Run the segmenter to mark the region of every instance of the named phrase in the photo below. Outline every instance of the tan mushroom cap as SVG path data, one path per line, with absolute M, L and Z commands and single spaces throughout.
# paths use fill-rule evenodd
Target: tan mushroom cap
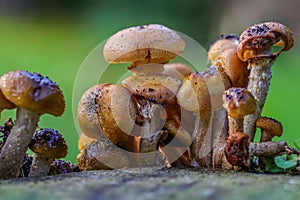
M 98 114 L 98 109 L 100 105 L 97 103 L 98 99 L 102 93 L 101 94 L 102 89 L 106 87 L 109 84 L 97 84 L 88 89 L 82 96 L 79 102 L 77 112 L 77 120 L 81 130 L 86 136 L 95 139 L 99 139 L 104 136 L 103 135 L 102 130 L 99 123 Z
M 283 127 L 281 123 L 274 119 L 266 117 L 260 117 L 256 122 L 256 127 L 261 129 L 269 134 L 273 136 L 277 136 L 280 137 L 282 135 L 283 131 Z
M 16 107 L 16 106 L 5 98 L 2 92 L 1 87 L 0 90 L 0 114 L 2 110 L 7 109 L 12 109 Z
M 212 64 L 223 68 L 225 73 L 228 77 L 230 80 L 232 86 L 235 87 L 244 87 L 246 88 L 248 84 L 248 79 L 250 72 L 247 68 L 247 63 L 240 60 L 237 55 L 237 51 L 236 48 L 234 49 L 228 49 L 221 53 L 215 58 L 215 62 Z
M 106 170 L 117 169 L 126 167 L 130 167 L 131 165 L 135 166 L 134 165 L 127 155 L 125 150 L 123 151 L 118 147 L 114 145 L 106 140 L 98 140 L 92 142 L 83 150 L 78 154 L 77 159 L 77 164 L 81 170 Z
M 213 42 L 210 47 L 208 53 L 208 57 L 211 62 L 212 62 L 222 53 L 228 49 L 237 49 L 238 42 L 239 38 L 237 36 L 229 34 L 223 34 Z
M 59 116 L 63 114 L 65 107 L 65 101 L 62 92 L 56 83 L 52 81 L 47 77 L 45 77 L 37 73 L 32 73 L 25 71 L 13 71 L 5 74 L 0 78 L 0 83 L 2 92 L 6 99 L 7 99 L 18 107 L 22 107 L 29 110 L 42 114 L 47 113 L 51 114 L 55 116 Z
M 137 113 L 135 105 L 132 99 L 132 95 L 126 88 L 121 85 L 109 84 L 105 84 L 101 90 L 99 96 L 97 100 L 98 108 L 98 120 L 104 135 L 107 137 L 110 142 L 123 148 L 135 152 L 136 150 L 134 134 L 132 131 L 135 124 L 136 114 Z
M 29 144 L 29 148 L 35 153 L 40 155 L 38 156 L 41 156 L 49 158 L 63 158 L 67 155 L 68 151 L 68 147 L 65 140 L 61 134 L 56 130 L 48 128 L 44 128 L 44 129 L 37 130 L 34 134 L 31 143 Z
M 180 35 L 176 32 L 162 25 L 156 24 L 148 24 L 150 25 L 137 26 L 125 29 L 118 32 L 109 38 L 105 44 L 103 52 L 105 60 L 110 63 L 133 63 L 132 67 L 136 66 L 140 64 L 149 63 L 166 63 L 170 60 L 175 58 L 184 52 L 185 44 Z
M 258 57 L 262 56 L 279 55 L 282 51 L 286 51 L 292 48 L 294 44 L 294 37 L 292 31 L 286 26 L 282 24 L 275 22 L 267 22 L 265 23 L 255 24 L 244 31 L 241 35 L 239 41 L 237 54 L 242 61 L 246 61 Z M 272 46 L 279 46 L 283 48 L 280 51 L 275 53 L 272 52 Z
M 223 95 L 224 105 L 223 103 L 224 108 L 226 108 L 228 112 L 228 115 L 234 118 L 239 119 L 243 118 L 245 116 L 254 113 L 256 110 L 256 101 L 252 94 L 246 89 L 244 88 L 229 88 L 231 89 L 226 90 Z

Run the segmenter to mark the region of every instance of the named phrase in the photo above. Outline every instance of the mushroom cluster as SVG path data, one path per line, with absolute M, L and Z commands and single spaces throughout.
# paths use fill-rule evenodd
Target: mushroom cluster
M 26 153 L 33 136 L 38 126 L 38 122 L 41 115 L 47 113 L 55 116 L 59 116 L 63 114 L 65 107 L 65 102 L 63 94 L 58 85 L 47 77 L 42 76 L 41 74 L 24 71 L 18 70 L 20 71 L 12 71 L 5 74 L 0 78 L 0 111 L 7 109 L 17 108 L 17 114 L 15 123 L 13 124 L 12 120 L 7 122 L 4 127 L 10 127 L 4 134 L 5 137 L 1 146 L 0 159 L 0 178 L 6 179 L 9 178 L 15 178 L 20 176 L 20 169 L 24 166 L 24 161 L 28 161 Z M 38 145 L 42 148 L 46 143 L 50 144 L 50 142 L 46 139 Z M 47 138 L 51 140 L 51 144 L 53 146 L 52 142 L 57 142 L 52 138 Z M 60 155 L 62 157 L 66 156 L 66 152 Z M 42 175 L 47 175 L 49 167 L 44 174 Z M 48 154 L 50 147 L 47 149 Z M 34 164 L 36 159 L 32 161 Z M 43 169 L 38 167 L 38 170 Z
M 281 52 L 289 50 L 293 46 L 294 38 L 290 29 L 285 25 L 274 22 L 268 22 L 251 26 L 242 33 L 240 37 L 233 35 L 221 35 L 210 47 L 208 54 L 210 65 L 204 72 L 195 72 L 192 67 L 182 63 L 168 63 L 173 59 L 182 54 L 185 48 L 185 43 L 178 33 L 162 25 L 153 24 L 128 28 L 120 31 L 110 37 L 105 44 L 103 51 L 104 57 L 108 63 L 130 63 L 128 67 L 132 75 L 124 79 L 121 84 L 99 84 L 92 87 L 83 94 L 78 106 L 78 120 L 82 133 L 79 140 L 79 147 L 81 151 L 77 157 L 80 168 L 84 170 L 105 169 L 155 165 L 164 164 L 168 166 L 198 166 L 219 169 L 233 169 L 237 166 L 249 169 L 252 156 L 258 156 L 262 161 L 264 156 L 277 155 L 288 148 L 285 142 L 271 142 L 273 135 L 282 136 L 282 125 L 275 120 L 260 116 L 266 97 L 270 82 L 272 65 Z M 261 143 L 252 142 L 257 127 L 262 129 Z M 272 46 L 282 46 L 281 50 L 277 52 L 272 52 Z M 110 163 L 118 163 L 116 166 Z M 152 157 L 146 153 L 151 153 Z

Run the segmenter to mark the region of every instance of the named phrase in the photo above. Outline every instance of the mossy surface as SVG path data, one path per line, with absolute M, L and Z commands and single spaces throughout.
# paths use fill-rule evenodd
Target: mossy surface
M 237 172 L 217 172 L 200 169 L 170 169 L 148 168 L 141 168 L 137 169 L 129 169 L 106 171 L 94 171 L 65 174 L 34 179 L 28 178 L 0 181 L 0 199 L 64 199 L 162 199 L 273 199 L 298 199 L 300 195 L 300 181 L 299 176 L 260 174 Z

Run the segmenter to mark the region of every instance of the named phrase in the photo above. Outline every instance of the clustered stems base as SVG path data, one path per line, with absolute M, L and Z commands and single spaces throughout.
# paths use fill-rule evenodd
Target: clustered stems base
M 39 114 L 25 109 L 21 107 L 17 109 L 17 116 L 15 124 L 12 129 L 10 134 L 6 141 L 6 142 L 1 151 L 0 158 L 0 178 L 6 179 L 13 178 L 17 178 L 19 173 L 20 168 L 22 164 L 23 159 L 25 155 L 34 132 L 37 126 L 40 116 Z
M 249 141 L 253 141 L 255 132 L 256 130 L 255 122 L 261 115 L 262 110 L 268 93 L 270 82 L 270 80 L 272 76 L 272 72 L 271 67 L 273 64 L 275 60 L 275 56 L 269 56 L 271 57 L 267 57 L 254 59 L 250 61 L 249 62 L 248 68 L 250 69 L 249 81 L 247 89 L 250 91 L 257 101 L 257 108 L 255 113 L 245 116 L 244 121 L 244 131 L 249 137 Z
M 40 156 L 37 154 L 35 154 L 34 158 L 32 163 L 30 172 L 29 177 L 40 177 L 47 176 L 49 172 L 51 164 L 53 160 L 52 158 L 48 158 L 41 156 Z

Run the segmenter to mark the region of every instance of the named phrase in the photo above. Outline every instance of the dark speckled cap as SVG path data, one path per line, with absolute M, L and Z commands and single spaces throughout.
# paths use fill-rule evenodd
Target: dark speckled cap
M 40 113 L 40 114 L 47 113 L 51 114 L 55 116 L 60 116 L 64 112 L 65 106 L 65 101 L 62 92 L 56 83 L 52 81 L 47 77 L 45 77 L 40 74 L 36 73 L 31 73 L 26 71 L 22 71 L 17 71 L 9 72 L 3 75 L 0 79 L 0 83 L 2 92 L 6 99 L 7 99 L 18 107 L 22 107 L 29 110 Z

